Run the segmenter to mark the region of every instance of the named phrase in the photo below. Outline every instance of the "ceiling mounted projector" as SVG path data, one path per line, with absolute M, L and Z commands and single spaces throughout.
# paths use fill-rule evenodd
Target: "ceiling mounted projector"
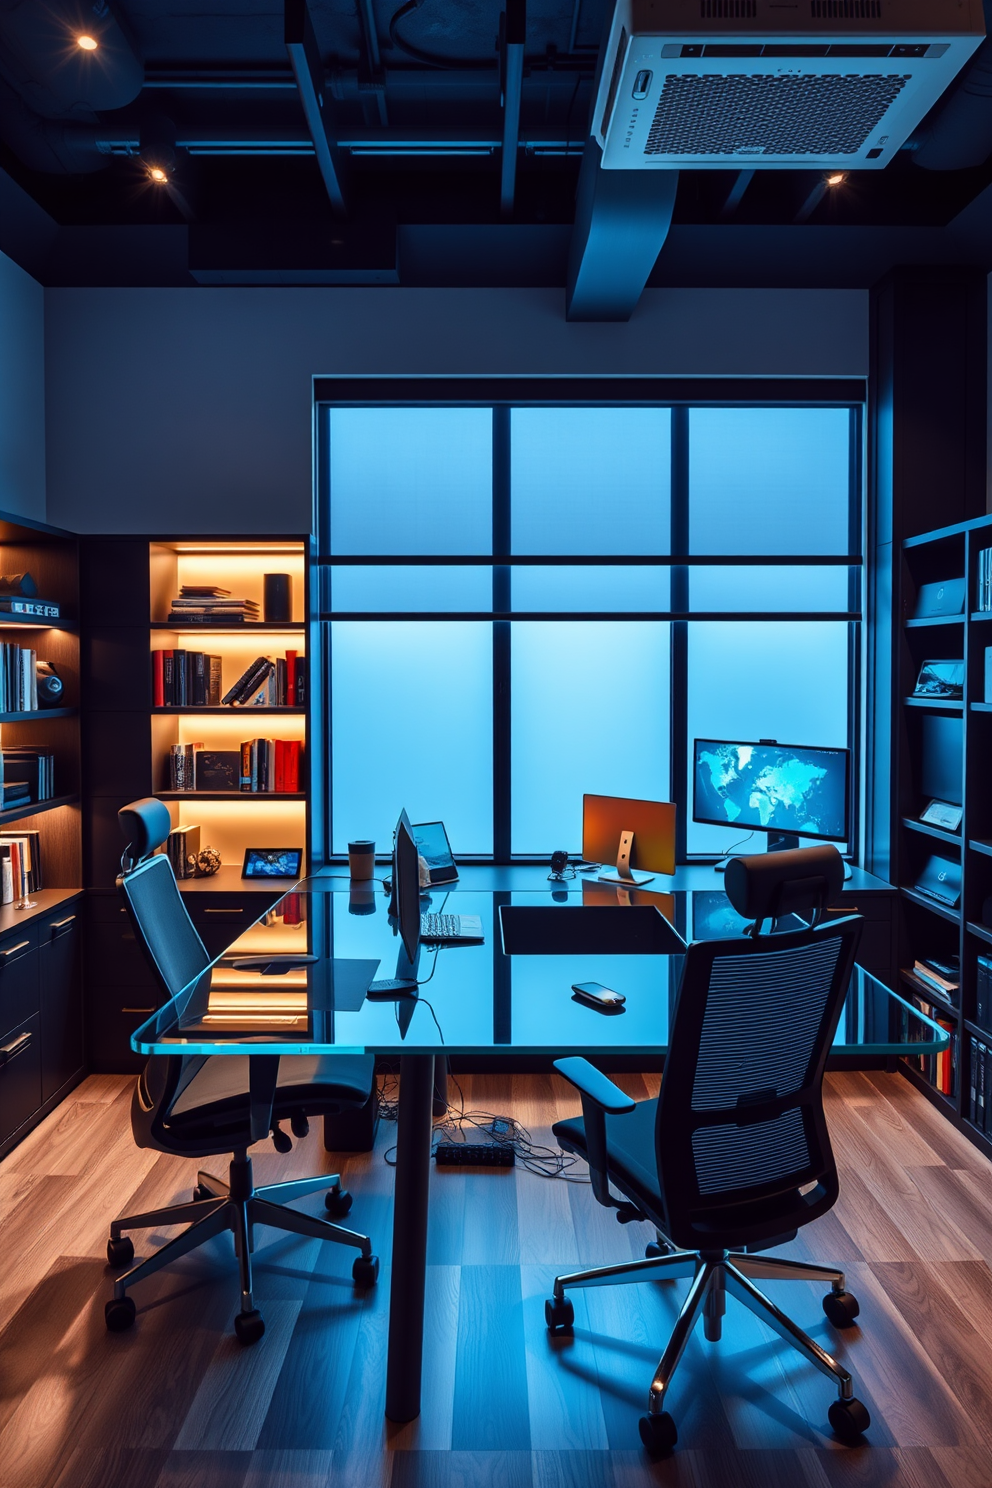
M 869 169 L 885 167 L 985 38 L 982 0 L 693 0 L 618 0 L 601 67 L 591 126 L 607 169 Z

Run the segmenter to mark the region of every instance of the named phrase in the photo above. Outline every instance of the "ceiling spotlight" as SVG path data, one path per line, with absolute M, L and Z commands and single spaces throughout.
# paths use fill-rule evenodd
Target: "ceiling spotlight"
M 835 187 L 844 183 L 846 179 L 846 173 L 840 172 L 831 174 L 826 177 L 826 185 L 830 187 Z
M 148 115 L 141 123 L 139 137 L 139 153 L 149 179 L 156 184 L 164 184 L 174 176 L 177 164 L 175 143 L 176 133 L 174 122 L 162 115 Z
M 89 34 L 81 34 L 76 37 L 77 46 L 81 49 L 88 52 L 92 52 L 98 49 L 98 40 L 93 36 Z
M 154 182 L 161 184 L 166 182 L 168 178 L 167 172 L 159 166 L 151 166 L 148 171 L 149 178 Z

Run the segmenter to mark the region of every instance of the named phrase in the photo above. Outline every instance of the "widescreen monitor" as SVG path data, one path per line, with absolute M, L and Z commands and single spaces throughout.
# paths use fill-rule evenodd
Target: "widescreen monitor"
M 767 740 L 754 742 L 696 739 L 693 744 L 693 821 L 751 832 L 760 831 L 769 834 L 769 847 L 798 846 L 799 837 L 843 843 L 849 840 L 850 804 L 850 755 L 847 749 L 789 745 Z

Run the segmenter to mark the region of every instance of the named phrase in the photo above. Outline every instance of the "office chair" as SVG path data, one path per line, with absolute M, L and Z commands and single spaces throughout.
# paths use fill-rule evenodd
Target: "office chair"
M 869 1412 L 854 1396 L 850 1373 L 755 1287 L 755 1280 L 794 1280 L 830 1282 L 822 1309 L 839 1329 L 852 1325 L 860 1310 L 839 1269 L 754 1254 L 784 1241 L 832 1207 L 840 1191 L 822 1106 L 822 1076 L 851 975 L 861 931 L 861 917 L 820 918 L 843 884 L 843 861 L 834 847 L 822 846 L 732 860 L 726 872 L 726 892 L 735 909 L 753 923 L 740 939 L 692 943 L 685 956 L 660 1097 L 635 1103 L 583 1058 L 563 1058 L 554 1066 L 582 1095 L 582 1116 L 553 1126 L 560 1147 L 588 1159 L 593 1195 L 622 1221 L 648 1220 L 658 1232 L 644 1259 L 556 1277 L 545 1315 L 550 1333 L 571 1332 L 574 1315 L 567 1289 L 692 1277 L 692 1284 L 652 1381 L 639 1435 L 653 1456 L 672 1451 L 677 1441 L 676 1424 L 665 1408 L 675 1370 L 701 1313 L 707 1340 L 718 1341 L 728 1292 L 837 1383 L 838 1398 L 829 1409 L 830 1424 L 843 1442 L 855 1442 L 870 1425 Z M 812 917 L 802 928 L 762 934 L 763 922 L 794 913 Z
M 351 1270 L 355 1283 L 362 1287 L 375 1284 L 379 1264 L 367 1236 L 287 1207 L 292 1200 L 326 1188 L 325 1208 L 336 1217 L 347 1215 L 353 1201 L 334 1174 L 254 1188 L 249 1145 L 271 1134 L 278 1152 L 290 1151 L 292 1142 L 279 1123 L 288 1120 L 296 1137 L 306 1136 L 309 1116 L 332 1114 L 362 1105 L 371 1097 L 374 1067 L 373 1057 L 178 1055 L 152 1055 L 137 1082 L 130 1112 L 136 1145 L 181 1157 L 210 1157 L 232 1152 L 227 1183 L 201 1170 L 191 1201 L 113 1220 L 107 1250 L 111 1267 L 132 1266 L 115 1281 L 113 1298 L 105 1305 L 106 1324 L 113 1331 L 122 1331 L 135 1323 L 135 1304 L 127 1292 L 133 1284 L 228 1229 L 232 1232 L 240 1271 L 241 1309 L 234 1322 L 239 1341 L 253 1344 L 264 1334 L 264 1322 L 253 1302 L 251 1264 L 256 1224 L 356 1247 L 360 1252 Z M 127 844 L 118 883 L 133 928 L 166 1001 L 193 983 L 211 960 L 186 910 L 167 857 L 155 852 L 167 839 L 171 826 L 167 807 L 151 797 L 124 807 L 117 815 Z M 188 1229 L 133 1267 L 134 1249 L 126 1231 L 188 1222 Z

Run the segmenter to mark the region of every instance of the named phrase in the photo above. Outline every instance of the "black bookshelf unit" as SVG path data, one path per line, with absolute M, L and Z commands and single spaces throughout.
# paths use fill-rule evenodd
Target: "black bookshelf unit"
M 978 1023 L 979 957 L 992 958 L 992 688 L 992 517 L 983 517 L 908 539 L 903 543 L 900 582 L 901 622 L 893 684 L 898 712 L 893 787 L 893 878 L 900 892 L 899 972 L 902 995 L 923 1000 L 952 1033 L 954 1082 L 947 1090 L 947 1067 L 923 1069 L 901 1060 L 906 1075 L 987 1154 L 992 1157 L 992 1121 L 978 1110 L 979 1091 L 988 1083 L 988 1099 L 981 1102 L 992 1118 L 992 1004 Z M 965 664 L 962 699 L 918 699 L 911 694 L 923 660 L 956 660 Z M 965 580 L 961 613 L 926 617 L 917 614 L 921 585 Z M 911 972 L 915 959 L 959 960 L 959 986 L 945 1003 Z M 946 876 L 961 888 L 949 904 L 937 901 L 920 887 L 921 878 L 946 865 Z M 919 820 L 932 798 L 961 807 L 960 826 L 946 829 Z
M 131 799 L 154 794 L 168 806 L 174 827 L 199 825 L 201 847 L 217 847 L 223 863 L 217 875 L 179 880 L 194 922 L 210 954 L 220 954 L 283 889 L 240 879 L 245 847 L 301 846 L 313 862 L 309 764 L 314 735 L 310 702 L 300 707 L 165 706 L 154 702 L 153 653 L 158 650 L 200 651 L 221 657 L 222 689 L 228 689 L 258 655 L 311 654 L 311 539 L 309 537 L 87 537 L 82 539 L 84 692 L 83 727 L 87 765 L 84 793 L 87 821 L 84 863 L 88 918 L 87 1003 L 91 1068 L 106 1071 L 134 1071 L 144 1062 L 130 1050 L 130 1033 L 154 1008 L 157 990 L 133 937 L 115 887 L 122 847 L 116 812 Z M 252 737 L 295 739 L 303 744 L 299 792 L 177 791 L 170 788 L 169 747 L 197 742 L 209 750 L 233 750 Z M 264 572 L 291 572 L 294 605 L 290 621 L 241 623 L 181 622 L 168 618 L 181 585 L 219 585 L 262 606 Z

